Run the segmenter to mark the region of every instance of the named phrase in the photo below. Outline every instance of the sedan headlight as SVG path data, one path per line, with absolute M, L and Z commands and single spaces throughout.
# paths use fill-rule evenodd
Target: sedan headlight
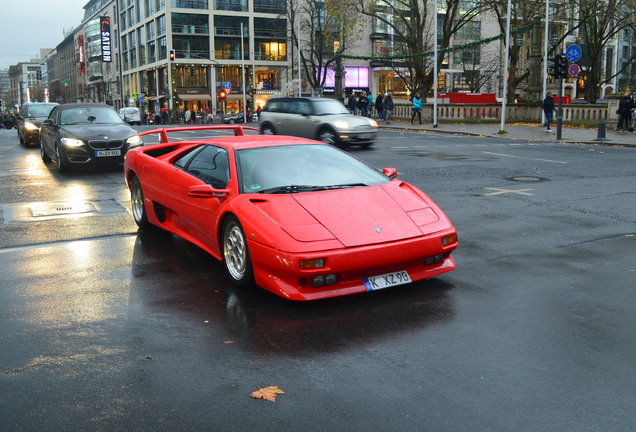
M 24 123 L 24 127 L 25 129 L 30 131 L 39 130 L 39 127 L 36 125 L 28 121 L 25 121 Z
M 127 139 L 127 141 L 126 141 L 129 146 L 129 147 L 133 147 L 143 145 L 143 140 L 140 136 L 136 135 L 133 136 Z
M 61 138 L 61 142 L 66 146 L 71 147 L 79 147 L 85 144 L 82 140 L 70 138 Z
M 371 126 L 374 127 L 378 127 L 378 123 L 373 119 L 368 119 Z
M 349 126 L 348 122 L 344 121 L 336 121 L 335 123 L 334 121 L 334 126 L 339 129 L 345 129 L 349 128 Z

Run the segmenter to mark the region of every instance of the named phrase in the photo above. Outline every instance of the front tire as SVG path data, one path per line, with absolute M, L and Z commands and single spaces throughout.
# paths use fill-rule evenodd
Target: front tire
M 55 149 L 56 156 L 58 167 L 58 172 L 63 173 L 68 173 L 70 166 L 69 168 L 68 162 L 65 161 L 58 144 L 56 144 Z
M 245 235 L 241 225 L 236 217 L 230 216 L 225 222 L 222 229 L 222 249 L 225 267 L 227 273 L 234 284 L 243 288 L 250 286 L 254 283 L 253 269 Z
M 144 202 L 145 201 L 143 192 L 141 186 L 141 184 L 137 176 L 133 175 L 131 182 L 131 204 L 133 217 L 135 222 L 139 228 L 143 229 L 147 229 L 150 225 L 148 220 Z
M 338 142 L 338 138 L 333 130 L 327 128 L 323 128 L 319 133 L 318 140 L 330 145 L 336 146 Z
M 261 129 L 261 134 L 266 135 L 275 135 L 275 132 L 272 126 L 268 125 L 264 125 Z
M 42 142 L 42 138 L 40 138 L 40 152 L 41 158 L 45 164 L 51 162 L 51 159 L 46 152 L 44 147 L 44 143 Z

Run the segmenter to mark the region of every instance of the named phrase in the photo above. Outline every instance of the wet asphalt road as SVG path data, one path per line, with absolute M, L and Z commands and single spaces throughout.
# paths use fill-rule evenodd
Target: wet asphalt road
M 40 161 L 38 150 L 20 148 L 14 131 L 0 130 L 0 427 L 4 431 L 156 431 L 247 430 L 319 431 L 633 431 L 636 423 L 636 318 L 636 150 L 617 147 L 583 146 L 384 131 L 375 150 L 352 152 L 377 167 L 397 166 L 401 178 L 422 188 L 441 206 L 459 230 L 458 269 L 435 279 L 370 294 L 313 303 L 289 303 L 258 289 L 242 290 L 229 286 L 220 264 L 195 247 L 166 233 L 138 233 L 129 212 L 129 197 L 119 170 L 60 175 Z M 275 404 L 248 397 L 253 390 L 275 384 L 285 391 Z

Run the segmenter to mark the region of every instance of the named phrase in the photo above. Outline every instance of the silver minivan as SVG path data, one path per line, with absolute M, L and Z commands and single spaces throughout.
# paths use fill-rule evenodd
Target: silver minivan
M 260 114 L 260 130 L 262 134 L 275 134 L 296 136 L 319 140 L 332 145 L 357 145 L 368 147 L 374 143 L 377 137 L 377 122 L 370 118 L 352 115 L 342 103 L 335 99 L 307 97 L 272 97 L 268 102 Z

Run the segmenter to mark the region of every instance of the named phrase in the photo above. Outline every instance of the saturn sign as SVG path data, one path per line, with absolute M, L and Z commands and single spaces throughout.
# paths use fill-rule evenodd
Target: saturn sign
M 101 38 L 102 58 L 102 62 L 112 62 L 111 39 L 111 21 L 110 17 L 106 16 L 100 16 L 100 32 Z

